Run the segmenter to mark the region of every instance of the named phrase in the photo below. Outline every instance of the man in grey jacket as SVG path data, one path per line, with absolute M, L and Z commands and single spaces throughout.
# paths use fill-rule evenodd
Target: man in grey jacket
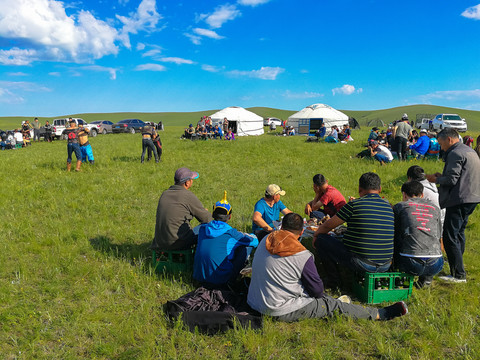
M 456 283 L 466 283 L 466 274 L 463 262 L 463 255 L 465 248 L 465 229 L 467 225 L 469 216 L 473 213 L 477 204 L 480 203 L 480 160 L 474 150 L 460 142 L 458 132 L 451 128 L 447 128 L 438 133 L 438 141 L 444 153 L 445 166 L 442 174 L 438 173 L 427 175 L 426 179 L 439 185 L 439 201 L 441 208 L 446 208 L 446 214 L 443 227 L 443 241 L 449 264 L 451 275 L 439 277 L 443 280 Z
M 197 242 L 197 237 L 190 226 L 190 222 L 194 217 L 202 223 L 209 223 L 212 219 L 210 212 L 205 209 L 199 199 L 189 190 L 193 183 L 193 180 L 198 178 L 199 174 L 183 167 L 176 170 L 174 179 L 175 184 L 163 192 L 159 200 L 156 216 L 155 236 L 152 245 L 152 249 L 157 251 L 184 250 L 192 247 Z
M 394 251 L 395 267 L 402 271 L 419 277 L 416 284 L 419 288 L 430 285 L 434 276 L 441 271 L 444 262 L 440 245 L 441 229 L 440 209 L 423 195 L 424 187 L 419 181 L 410 181 L 403 184 L 401 189 L 403 198 L 403 201 L 398 203 L 392 208 L 395 215 L 395 236 Z

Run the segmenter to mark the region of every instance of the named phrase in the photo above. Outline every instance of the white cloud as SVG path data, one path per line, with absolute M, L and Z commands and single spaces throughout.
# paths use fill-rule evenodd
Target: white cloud
M 117 37 L 117 31 L 105 22 L 97 19 L 88 11 L 81 10 L 76 16 L 67 16 L 63 2 L 52 0 L 1 0 L 0 5 L 0 37 L 15 40 L 19 47 L 9 50 L 24 51 L 16 56 L 12 55 L 12 64 L 19 65 L 25 65 L 37 60 L 54 60 L 81 61 L 91 57 L 95 59 L 110 54 L 116 54 L 118 49 L 114 42 Z
M 475 89 L 473 90 L 459 90 L 441 91 L 437 91 L 427 94 L 419 96 L 423 102 L 428 102 L 434 99 L 449 100 L 449 101 L 453 100 L 474 99 L 480 99 L 480 89 Z
M 246 6 L 250 6 L 254 7 L 258 5 L 264 4 L 270 1 L 271 0 L 238 0 L 238 4 Z
M 183 64 L 194 64 L 194 61 L 177 57 L 164 57 L 159 59 L 159 61 L 165 62 L 169 62 L 174 63 L 178 65 Z
M 201 66 L 202 70 L 209 72 L 219 72 L 225 69 L 225 67 L 223 66 L 221 67 L 215 66 L 204 64 Z
M 25 101 L 21 93 L 24 92 L 50 92 L 52 89 L 30 82 L 18 82 L 4 81 L 0 81 L 0 103 L 19 104 Z
M 22 72 L 12 72 L 7 74 L 10 76 L 29 76 L 29 74 Z
M 292 93 L 292 92 L 288 90 L 287 89 L 283 95 L 283 96 L 290 99 L 299 99 L 318 98 L 323 97 L 324 95 L 320 93 L 312 92 L 306 92 L 308 91 L 297 93 Z
M 201 39 L 203 39 L 199 36 L 187 33 L 184 33 L 184 35 L 190 39 L 192 43 L 196 45 L 200 45 L 201 43 Z
M 162 49 L 160 47 L 156 47 L 150 50 L 149 50 L 142 54 L 142 57 L 152 57 L 157 55 L 161 53 Z
M 51 72 L 49 73 L 48 74 L 48 75 L 58 77 L 59 77 L 62 75 L 58 72 Z
M 334 95 L 338 94 L 343 95 L 350 95 L 354 93 L 362 93 L 364 89 L 360 88 L 356 89 L 355 86 L 347 84 L 346 84 L 341 87 L 339 87 L 332 89 L 332 94 Z
M 96 65 L 91 65 L 93 66 L 86 66 L 82 68 L 84 69 L 99 72 L 107 72 L 110 74 L 110 78 L 111 80 L 115 80 L 116 78 L 116 72 L 119 70 L 114 68 L 109 67 L 105 67 Z
M 129 37 L 129 33 L 136 34 L 140 31 L 150 31 L 157 30 L 156 26 L 158 22 L 162 17 L 156 10 L 156 0 L 142 0 L 136 12 L 135 13 L 131 13 L 129 17 L 122 16 L 117 14 L 116 17 L 119 20 L 124 24 L 123 28 L 119 37 L 121 38 L 124 44 L 127 48 L 131 48 Z
M 214 39 L 222 39 L 225 37 L 216 33 L 215 31 L 201 28 L 194 28 L 193 31 L 198 35 L 208 37 Z
M 137 51 L 141 51 L 145 49 L 146 45 L 143 43 L 138 43 L 136 47 L 136 48 Z
M 285 69 L 278 67 L 262 67 L 258 70 L 242 71 L 238 70 L 234 70 L 227 72 L 231 75 L 236 76 L 245 76 L 253 78 L 256 78 L 264 80 L 275 80 L 279 74 L 284 73 Z
M 479 20 L 480 20 L 480 4 L 478 5 L 467 8 L 464 12 L 462 12 L 461 16 L 472 19 Z
M 138 65 L 135 69 L 135 71 L 165 71 L 166 69 L 166 67 L 160 64 L 157 64 L 150 63 L 146 64 Z
M 37 59 L 37 53 L 35 50 L 25 49 L 20 49 L 15 47 L 8 50 L 0 50 L 0 64 L 7 65 L 28 65 L 32 62 Z
M 228 21 L 233 20 L 237 17 L 241 16 L 241 12 L 237 9 L 235 5 L 225 4 L 216 8 L 214 12 L 210 14 L 202 14 L 197 17 L 197 20 L 203 20 L 212 28 L 220 28 L 224 23 Z

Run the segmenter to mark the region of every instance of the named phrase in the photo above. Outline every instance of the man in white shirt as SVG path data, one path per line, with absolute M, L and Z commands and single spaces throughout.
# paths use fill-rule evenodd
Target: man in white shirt
M 390 163 L 393 159 L 393 155 L 392 154 L 388 148 L 384 146 L 379 144 L 378 141 L 374 140 L 375 141 L 372 141 L 369 147 L 371 152 L 371 156 L 378 161 L 383 165 L 386 163 Z

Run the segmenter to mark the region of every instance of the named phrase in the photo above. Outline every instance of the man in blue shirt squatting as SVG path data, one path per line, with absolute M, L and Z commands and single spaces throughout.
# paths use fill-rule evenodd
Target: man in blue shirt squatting
M 260 240 L 274 230 L 273 221 L 278 221 L 280 212 L 285 215 L 292 212 L 281 202 L 280 197 L 287 193 L 275 184 L 270 184 L 266 189 L 265 196 L 256 203 L 254 209 L 254 213 L 252 219 L 252 230 L 259 240 Z
M 394 213 L 389 203 L 380 197 L 381 187 L 381 180 L 377 174 L 370 172 L 362 175 L 359 180 L 359 198 L 351 201 L 342 207 L 334 216 L 319 227 L 313 236 L 316 241 L 314 245 L 326 273 L 326 286 L 332 288 L 340 287 L 339 264 L 348 268 L 353 271 L 368 272 L 387 272 L 391 265 L 394 247 Z M 343 223 L 348 222 L 348 227 L 344 235 L 343 241 L 327 233 Z
M 412 150 L 414 156 L 415 154 L 417 158 L 419 158 L 425 156 L 425 155 L 429 149 L 430 143 L 430 139 L 427 134 L 427 130 L 421 128 L 420 132 L 420 136 L 418 140 L 415 144 L 409 146 L 410 150 Z
M 201 225 L 198 236 L 198 241 L 194 261 L 193 278 L 203 286 L 209 288 L 222 288 L 231 287 L 235 282 L 241 270 L 245 265 L 251 252 L 258 244 L 258 240 L 256 236 L 252 234 L 243 234 L 226 223 L 231 219 L 232 208 L 226 198 L 227 194 L 225 190 L 224 199 L 215 203 L 212 214 L 213 220 L 208 223 Z

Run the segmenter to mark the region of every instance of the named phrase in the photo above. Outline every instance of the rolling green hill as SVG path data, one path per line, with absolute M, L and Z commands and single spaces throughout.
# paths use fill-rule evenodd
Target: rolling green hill
M 357 119 L 361 126 L 373 126 L 380 120 L 387 124 L 399 119 L 403 113 L 407 113 L 412 120 L 415 120 L 417 114 L 425 114 L 456 113 L 465 118 L 471 131 L 480 131 L 480 111 L 475 111 L 444 107 L 433 105 L 411 105 L 386 109 L 362 111 L 352 110 L 341 110 L 346 114 Z M 70 116 L 83 118 L 88 122 L 96 120 L 109 120 L 114 122 L 128 118 L 137 118 L 147 121 L 162 122 L 166 125 L 173 126 L 186 126 L 190 123 L 196 123 L 201 116 L 206 115 L 210 115 L 218 110 L 205 110 L 194 112 L 157 112 L 153 113 L 137 112 L 101 113 L 88 113 L 61 115 L 50 118 L 42 117 L 38 119 L 43 123 L 47 120 Z M 253 107 L 247 109 L 263 117 L 276 117 L 282 119 L 286 119 L 297 111 L 293 110 L 286 110 L 263 107 Z M 0 128 L 7 129 L 12 129 L 19 126 L 22 120 L 28 119 L 30 120 L 34 117 L 0 117 Z

